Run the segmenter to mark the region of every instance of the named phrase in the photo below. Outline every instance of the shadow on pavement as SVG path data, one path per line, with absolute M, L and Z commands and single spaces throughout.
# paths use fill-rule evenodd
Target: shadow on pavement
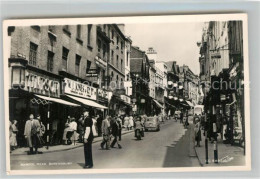
M 181 137 L 179 141 L 173 141 L 172 146 L 167 146 L 166 145 L 167 149 L 163 165 L 163 167 L 190 167 L 192 163 L 190 157 L 189 158 L 190 146 L 190 139 L 191 127 L 189 127 L 188 130 L 186 130 L 185 134 Z

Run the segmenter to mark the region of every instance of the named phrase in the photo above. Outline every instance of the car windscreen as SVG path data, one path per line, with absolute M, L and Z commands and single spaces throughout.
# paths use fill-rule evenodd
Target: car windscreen
M 153 117 L 151 118 L 147 118 L 146 121 L 149 122 L 147 121 L 151 122 L 154 122 L 155 120 L 155 118 Z

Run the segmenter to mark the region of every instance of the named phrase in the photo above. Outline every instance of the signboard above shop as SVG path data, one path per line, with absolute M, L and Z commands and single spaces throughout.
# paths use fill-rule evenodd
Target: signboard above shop
M 52 97 L 59 97 L 60 93 L 60 83 L 58 80 L 58 79 L 53 78 L 39 73 L 31 71 L 29 71 L 29 70 L 25 72 L 25 90 L 33 93 L 40 94 Z
M 64 88 L 64 92 L 65 94 L 69 94 L 77 96 L 84 98 L 95 100 L 96 100 L 97 96 L 97 88 L 95 88 L 86 83 L 83 83 L 66 78 L 64 78 L 65 83 Z

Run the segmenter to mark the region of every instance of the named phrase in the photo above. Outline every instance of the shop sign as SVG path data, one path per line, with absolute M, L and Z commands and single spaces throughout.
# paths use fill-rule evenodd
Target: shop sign
M 71 94 L 77 96 L 94 100 L 96 100 L 97 94 L 96 96 L 97 90 L 97 89 L 93 87 L 86 84 L 82 83 L 66 78 L 64 78 L 65 84 L 64 89 L 64 93 L 67 94 Z
M 98 97 L 99 97 L 103 98 L 108 99 L 108 92 L 102 89 L 98 89 Z
M 141 103 L 145 103 L 145 99 L 141 99 Z
M 86 77 L 98 77 L 98 70 L 96 69 L 89 69 L 86 75 Z
M 120 95 L 121 101 L 122 99 L 125 103 L 130 104 L 131 104 L 131 98 L 125 95 Z
M 57 80 L 56 80 L 53 78 L 27 71 L 26 70 L 25 79 L 25 90 L 35 93 L 45 95 L 49 95 L 53 97 L 59 97 L 60 91 L 60 82 Z

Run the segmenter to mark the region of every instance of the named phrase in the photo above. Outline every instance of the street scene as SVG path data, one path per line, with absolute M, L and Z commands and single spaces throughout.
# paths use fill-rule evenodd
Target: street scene
M 243 21 L 209 21 L 208 22 L 160 24 L 95 24 L 8 26 L 8 42 L 10 46 L 8 59 L 9 83 L 8 90 L 9 104 L 9 128 L 10 170 L 43 170 L 88 169 L 143 168 L 244 166 L 246 162 L 244 94 L 244 78 Z

